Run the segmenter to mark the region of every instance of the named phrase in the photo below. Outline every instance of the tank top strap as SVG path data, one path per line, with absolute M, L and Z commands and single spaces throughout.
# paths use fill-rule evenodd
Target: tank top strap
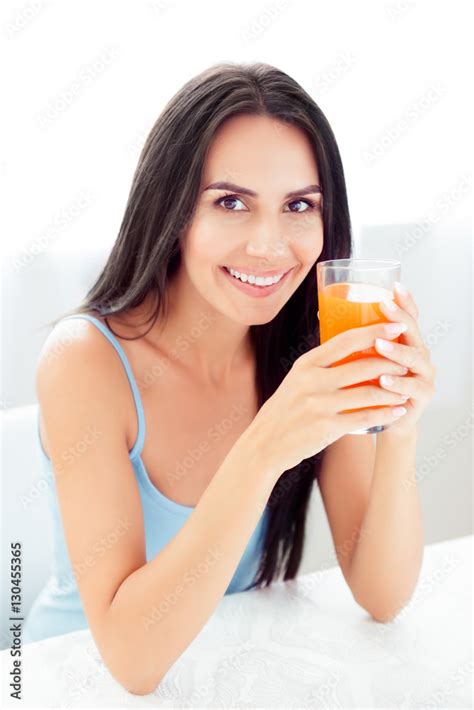
M 62 320 L 77 318 L 83 318 L 88 320 L 96 326 L 110 342 L 117 352 L 122 362 L 127 375 L 134 399 L 138 422 L 138 431 L 135 443 L 129 452 L 130 458 L 134 458 L 140 454 L 144 444 L 146 427 L 143 407 L 138 387 L 134 377 L 127 357 L 122 347 L 115 336 L 107 326 L 94 316 L 85 314 L 76 314 L 65 316 Z

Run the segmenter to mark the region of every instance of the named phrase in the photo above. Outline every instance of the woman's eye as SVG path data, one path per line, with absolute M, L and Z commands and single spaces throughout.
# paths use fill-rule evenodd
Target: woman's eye
M 289 211 L 297 214 L 304 213 L 311 210 L 318 209 L 318 207 L 311 200 L 305 199 L 298 199 L 288 203 L 290 207 Z M 242 211 L 242 209 L 233 209 L 232 205 L 237 202 L 243 205 L 242 201 L 237 196 L 229 195 L 225 195 L 217 200 L 216 200 L 215 204 L 219 206 L 223 206 L 225 210 L 231 212 Z M 292 209 L 291 210 L 291 205 L 306 205 L 306 209 Z
M 220 198 L 216 201 L 217 206 L 218 205 L 223 205 L 225 210 L 228 211 L 240 211 L 242 210 L 233 209 L 228 207 L 228 203 L 239 202 L 243 204 L 239 198 L 232 196 L 224 196 Z
M 314 208 L 314 203 L 309 200 L 303 199 L 298 200 L 295 200 L 288 204 L 291 206 L 292 205 L 304 204 L 306 205 L 306 209 L 297 209 L 295 210 L 291 209 L 289 210 L 293 212 L 300 213 L 305 212 Z

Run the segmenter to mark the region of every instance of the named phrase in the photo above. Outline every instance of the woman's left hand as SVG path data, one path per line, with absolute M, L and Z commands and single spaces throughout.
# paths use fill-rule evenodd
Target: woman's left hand
M 410 397 L 403 406 L 407 409 L 407 413 L 393 422 L 387 430 L 399 433 L 411 431 L 416 428 L 416 423 L 434 395 L 436 369 L 430 358 L 430 352 L 424 343 L 417 323 L 418 309 L 410 293 L 404 293 L 396 282 L 394 295 L 397 302 L 388 301 L 395 305 L 395 310 L 391 310 L 381 301 L 380 306 L 383 313 L 390 321 L 406 323 L 407 328 L 399 337 L 401 342 L 386 341 L 376 338 L 375 345 L 377 352 L 385 357 L 409 368 L 409 374 L 402 376 L 392 376 L 392 383 L 387 382 L 383 374 L 379 379 L 380 385 L 387 390 Z M 393 347 L 389 352 L 382 347 L 384 342 L 388 342 Z

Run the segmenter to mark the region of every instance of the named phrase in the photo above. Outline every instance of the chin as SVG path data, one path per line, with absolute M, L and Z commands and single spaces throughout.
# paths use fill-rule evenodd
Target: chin
M 262 314 L 260 318 L 257 318 L 255 314 L 246 318 L 242 317 L 237 320 L 242 325 L 248 326 L 248 327 L 252 326 L 263 325 L 269 323 L 274 320 L 277 315 L 279 311 L 274 312 L 276 313 L 270 314 Z

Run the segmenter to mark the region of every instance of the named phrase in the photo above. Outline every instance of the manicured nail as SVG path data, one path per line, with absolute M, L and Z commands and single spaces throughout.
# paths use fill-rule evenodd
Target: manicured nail
M 397 307 L 393 300 L 391 300 L 387 299 L 387 300 L 382 301 L 382 303 L 388 311 L 395 312 L 397 309 Z
M 405 286 L 399 282 L 397 280 L 395 283 L 395 287 L 398 292 L 403 296 L 405 296 L 409 293 L 408 292 Z
M 393 344 L 390 342 L 380 338 L 376 338 L 375 341 L 376 346 L 381 350 L 385 352 L 391 352 L 394 348 Z
M 402 415 L 406 414 L 407 410 L 405 407 L 399 406 L 401 407 L 396 407 L 392 409 L 392 412 L 393 416 L 398 417 L 402 416 Z
M 407 327 L 405 323 L 389 323 L 384 326 L 385 330 L 385 332 L 389 335 L 396 335 L 400 334 L 405 331 Z

